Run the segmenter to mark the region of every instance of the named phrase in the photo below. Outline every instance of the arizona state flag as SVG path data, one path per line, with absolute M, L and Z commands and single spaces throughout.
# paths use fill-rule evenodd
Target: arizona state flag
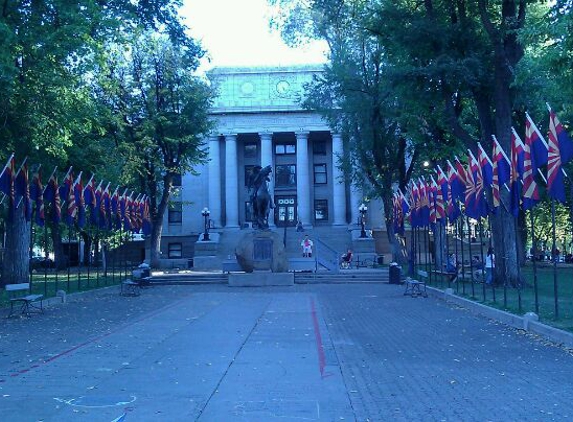
M 564 187 L 562 165 L 570 161 L 573 157 L 573 143 L 559 121 L 557 117 L 548 104 L 547 105 L 550 113 L 549 128 L 548 136 L 549 140 L 547 173 L 548 193 L 551 198 L 563 203 L 565 202 L 565 191 Z

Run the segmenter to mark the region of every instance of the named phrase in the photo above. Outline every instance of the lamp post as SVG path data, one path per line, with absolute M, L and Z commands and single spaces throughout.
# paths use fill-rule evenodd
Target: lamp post
M 363 202 L 359 207 L 358 211 L 359 210 L 361 217 L 360 224 L 361 222 L 361 229 L 360 238 L 365 238 L 367 237 L 365 229 L 365 218 L 368 208 Z
M 208 218 L 209 220 L 210 213 L 209 209 L 206 207 L 202 210 L 201 214 L 204 218 L 204 228 L 203 241 L 208 241 L 210 240 L 209 233 L 209 223 Z

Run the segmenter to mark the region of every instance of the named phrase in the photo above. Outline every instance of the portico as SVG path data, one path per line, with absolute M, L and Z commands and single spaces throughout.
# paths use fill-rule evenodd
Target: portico
M 269 218 L 269 225 L 274 228 L 295 227 L 299 221 L 305 230 L 324 228 L 341 228 L 345 238 L 350 238 L 347 229 L 358 229 L 358 206 L 367 199 L 361 189 L 352 186 L 339 168 L 340 158 L 344 156 L 347 139 L 337 132 L 316 112 L 302 108 L 303 85 L 323 71 L 318 67 L 299 66 L 286 68 L 216 68 L 207 75 L 218 92 L 211 111 L 214 124 L 211 134 L 204 143 L 208 158 L 205 164 L 195 168 L 195 172 L 182 175 L 181 185 L 172 198 L 172 203 L 165 221 L 163 235 L 166 240 L 169 257 L 186 256 L 186 251 L 193 249 L 191 242 L 194 235 L 202 232 L 204 224 L 199 217 L 203 208 L 208 207 L 213 238 L 222 237 L 219 253 L 225 257 L 233 253 L 233 232 L 251 227 L 251 221 L 248 186 L 249 174 L 253 167 L 271 165 L 273 172 L 269 189 L 274 199 L 275 207 Z M 383 217 L 373 215 L 377 207 L 369 206 L 369 222 L 383 222 Z M 229 248 L 225 249 L 224 242 L 229 242 Z

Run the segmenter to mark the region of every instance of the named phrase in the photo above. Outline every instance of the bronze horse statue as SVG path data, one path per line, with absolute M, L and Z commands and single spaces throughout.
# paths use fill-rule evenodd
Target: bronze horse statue
M 249 188 L 251 188 L 251 203 L 253 215 L 253 226 L 257 229 L 269 229 L 268 218 L 270 210 L 274 208 L 274 202 L 268 188 L 268 183 L 270 180 L 270 175 L 272 172 L 272 167 L 269 165 L 263 168 L 257 166 L 254 168 L 250 178 Z

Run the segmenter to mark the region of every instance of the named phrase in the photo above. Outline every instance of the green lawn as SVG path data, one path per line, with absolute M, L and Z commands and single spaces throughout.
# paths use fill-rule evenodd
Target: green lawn
M 487 305 L 513 313 L 521 315 L 529 311 L 536 312 L 533 267 L 529 261 L 522 269 L 522 276 L 525 281 L 526 285 L 519 288 L 508 286 L 504 288 L 503 284 L 499 284 L 494 287 L 485 286 L 481 283 L 472 283 L 468 280 L 460 280 L 458 284 L 454 283 L 450 286 L 446 276 L 433 276 L 429 284 L 440 289 L 451 287 L 455 290 L 457 294 Z M 557 280 L 558 314 L 556 318 L 555 309 L 554 278 L 553 266 L 549 264 L 537 264 L 539 317 L 542 322 L 573 332 L 573 265 L 565 264 L 559 264 L 557 268 Z M 431 269 L 423 265 L 419 265 L 420 269 Z
M 82 268 L 79 277 L 77 268 L 71 268 L 68 279 L 68 270 L 56 272 L 51 270 L 46 274 L 39 272 L 32 274 L 32 293 L 37 294 L 43 294 L 44 298 L 55 297 L 58 290 L 64 290 L 68 294 L 80 291 L 84 291 L 107 286 L 119 284 L 121 280 L 126 278 L 125 271 L 120 271 L 116 267 L 115 272 L 108 271 L 106 278 L 94 269 L 90 269 L 89 276 L 86 268 Z M 4 307 L 9 306 L 9 302 L 8 297 L 4 289 L 0 289 L 0 307 Z

